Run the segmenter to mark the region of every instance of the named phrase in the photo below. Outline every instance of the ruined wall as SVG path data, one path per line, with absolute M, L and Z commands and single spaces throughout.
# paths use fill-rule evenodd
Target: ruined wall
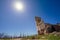
M 39 17 L 36 16 L 35 19 L 36 23 L 36 27 L 38 32 L 38 34 L 44 34 L 45 25 L 43 20 Z
M 56 31 L 56 32 L 60 32 L 60 24 L 55 24 L 55 25 L 47 23 L 44 23 L 44 22 L 41 18 L 36 16 L 35 18 L 37 31 L 39 35 L 42 34 L 47 34 L 52 33 Z

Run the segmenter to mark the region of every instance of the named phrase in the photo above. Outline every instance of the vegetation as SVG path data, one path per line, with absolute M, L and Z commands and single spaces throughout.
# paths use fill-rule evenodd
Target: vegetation
M 38 35 L 26 36 L 20 37 L 22 36 L 18 37 L 10 37 L 5 35 L 4 38 L 2 38 L 3 34 L 0 34 L 0 40 L 18 40 L 16 39 L 21 40 L 19 39 L 23 40 L 32 39 L 30 40 L 35 39 L 40 39 L 51 40 L 60 40 L 60 36 L 58 35 L 51 34 L 47 35 Z
M 54 40 L 60 40 L 60 36 L 51 34 L 47 35 L 40 35 L 30 36 L 26 38 L 33 39 L 43 39 Z

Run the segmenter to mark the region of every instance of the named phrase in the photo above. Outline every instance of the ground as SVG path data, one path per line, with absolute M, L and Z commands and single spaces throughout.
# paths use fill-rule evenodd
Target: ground
M 24 38 L 18 38 L 6 39 L 0 39 L 1 40 L 60 40 L 60 36 L 58 35 L 48 34 L 50 35 L 40 35 L 28 36 Z

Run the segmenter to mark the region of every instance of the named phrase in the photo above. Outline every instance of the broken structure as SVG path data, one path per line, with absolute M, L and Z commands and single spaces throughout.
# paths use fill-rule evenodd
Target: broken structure
M 47 23 L 44 23 L 44 22 L 41 18 L 36 16 L 35 19 L 36 23 L 36 27 L 39 35 L 44 34 L 51 33 L 55 31 L 58 32 L 60 32 L 60 24 L 55 24 L 55 25 Z

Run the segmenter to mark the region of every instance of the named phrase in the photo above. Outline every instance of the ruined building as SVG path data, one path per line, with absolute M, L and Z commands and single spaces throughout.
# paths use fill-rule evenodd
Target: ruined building
M 51 33 L 55 31 L 58 32 L 60 32 L 60 24 L 55 24 L 55 25 L 47 23 L 43 23 L 45 22 L 39 17 L 35 17 L 36 25 L 37 30 L 39 35 L 44 34 Z

